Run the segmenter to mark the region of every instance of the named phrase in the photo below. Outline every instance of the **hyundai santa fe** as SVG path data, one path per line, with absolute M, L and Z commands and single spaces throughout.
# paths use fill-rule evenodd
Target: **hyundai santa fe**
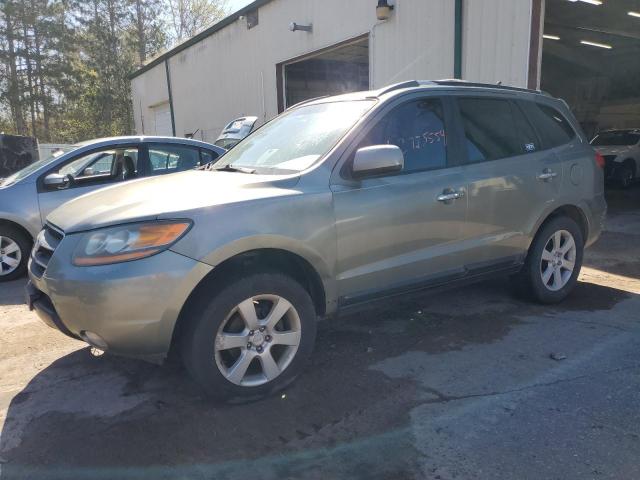
M 175 346 L 191 375 L 209 394 L 224 399 L 262 396 L 284 388 L 300 373 L 314 346 L 317 320 L 376 299 L 429 287 L 479 280 L 493 274 L 513 275 L 514 282 L 536 302 L 553 303 L 563 300 L 575 286 L 583 258 L 583 249 L 598 239 L 605 216 L 602 158 L 593 150 L 564 102 L 535 91 L 450 81 L 412 81 L 378 90 L 313 100 L 296 105 L 243 140 L 211 169 L 146 179 L 104 189 L 69 202 L 49 215 L 32 251 L 29 269 L 28 302 L 45 323 L 102 350 L 161 362 Z

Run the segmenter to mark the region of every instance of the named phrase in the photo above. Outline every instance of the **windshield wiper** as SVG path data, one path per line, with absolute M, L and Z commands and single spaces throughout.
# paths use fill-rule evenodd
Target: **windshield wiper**
M 225 166 L 213 169 L 216 171 L 238 172 L 240 173 L 253 174 L 257 171 L 256 170 L 250 168 L 238 166 L 234 166 L 230 164 L 225 165 Z

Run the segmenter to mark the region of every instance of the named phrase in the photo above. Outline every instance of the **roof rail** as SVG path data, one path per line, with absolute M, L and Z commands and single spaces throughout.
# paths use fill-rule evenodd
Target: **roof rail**
M 334 95 L 322 95 L 324 96 L 313 97 L 299 102 L 286 108 L 285 111 L 287 111 L 300 106 L 303 105 L 319 100 L 333 96 Z
M 431 82 L 434 84 L 444 86 L 452 86 L 469 87 L 486 88 L 499 89 L 513 91 L 525 92 L 541 94 L 543 93 L 542 91 L 518 87 L 504 85 L 498 84 L 492 84 L 477 82 L 470 82 L 462 80 L 456 79 L 444 79 L 440 80 L 435 80 Z
M 417 87 L 421 86 L 421 83 L 416 80 L 410 80 L 412 81 L 407 81 L 387 86 L 377 91 L 376 94 L 380 96 L 393 91 L 406 88 L 410 88 Z

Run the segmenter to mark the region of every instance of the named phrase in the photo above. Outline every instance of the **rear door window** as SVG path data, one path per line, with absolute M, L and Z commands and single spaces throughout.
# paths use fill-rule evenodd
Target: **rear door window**
M 177 172 L 192 169 L 201 165 L 200 153 L 198 148 L 179 145 L 163 145 L 155 144 L 149 146 L 149 151 L 150 175 L 158 175 Z
M 519 118 L 512 102 L 506 99 L 459 97 L 458 104 L 464 131 L 468 162 L 473 163 L 496 160 L 524 154 L 535 150 L 536 139 L 532 137 L 533 132 L 528 125 L 528 132 L 522 130 L 527 128 L 527 125 L 521 125 L 523 118 Z
M 557 147 L 568 143 L 575 138 L 576 134 L 567 119 L 559 112 L 555 109 L 546 105 L 531 101 L 520 101 L 519 104 L 528 118 L 535 128 L 541 138 L 543 148 L 546 149 Z

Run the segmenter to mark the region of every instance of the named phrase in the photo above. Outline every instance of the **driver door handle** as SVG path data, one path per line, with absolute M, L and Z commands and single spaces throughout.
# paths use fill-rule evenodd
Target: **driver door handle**
M 544 181 L 553 179 L 554 178 L 559 174 L 550 169 L 546 169 L 541 173 L 539 174 L 537 178 Z
M 456 191 L 446 190 L 441 194 L 437 197 L 437 201 L 442 202 L 450 202 L 464 197 L 465 194 L 463 190 Z

